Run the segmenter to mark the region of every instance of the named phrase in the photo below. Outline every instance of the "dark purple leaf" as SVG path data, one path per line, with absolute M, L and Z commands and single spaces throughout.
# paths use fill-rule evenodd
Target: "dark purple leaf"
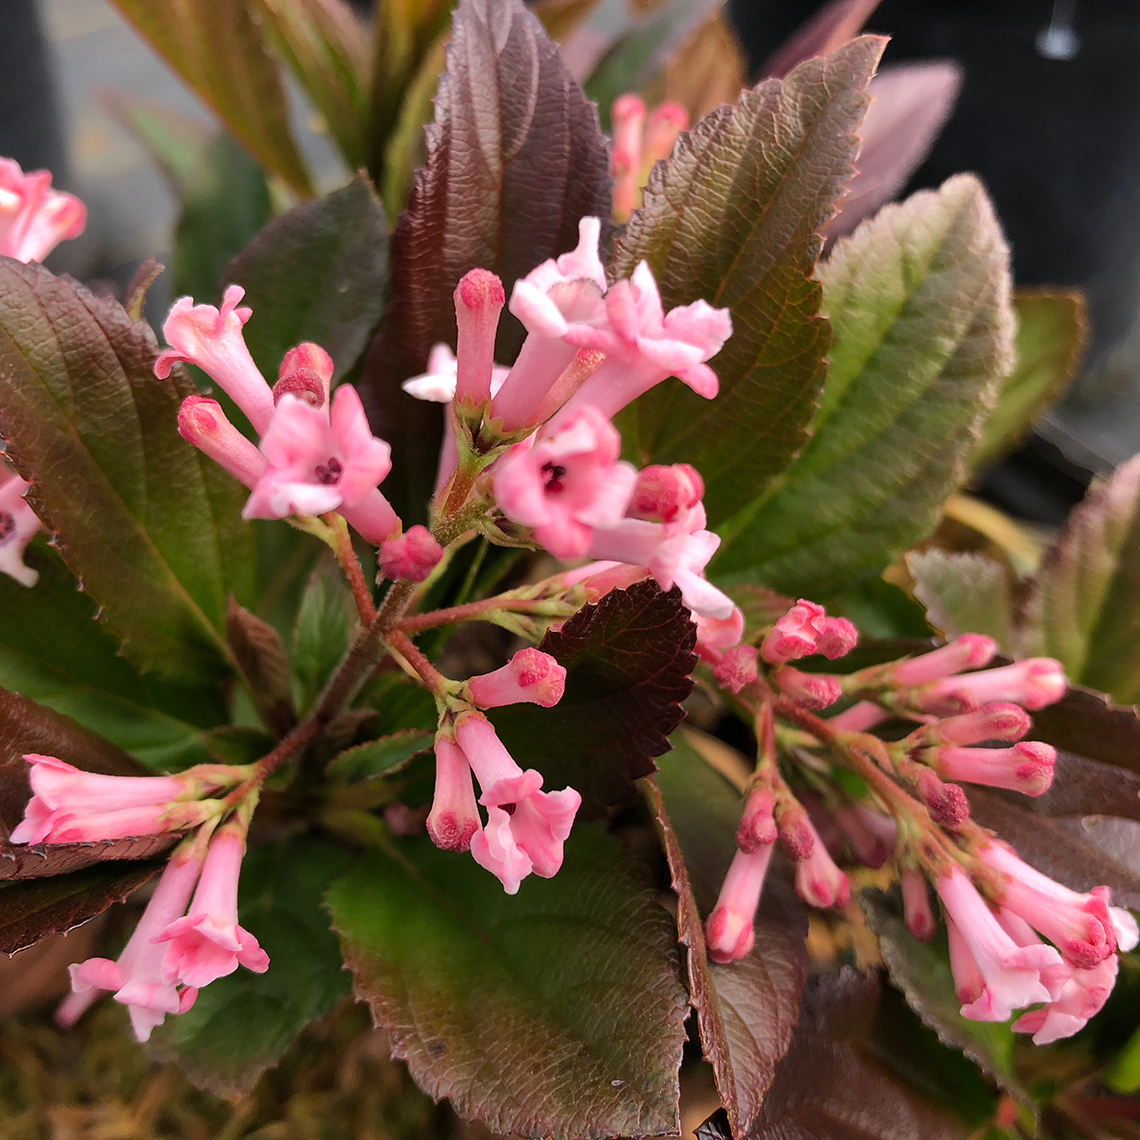
M 69 278 L 57 278 L 39 265 L 0 260 L 0 431 L 16 470 L 33 484 L 28 499 L 49 528 L 66 563 L 101 608 L 101 618 L 122 641 L 124 654 L 138 666 L 197 683 L 216 680 L 228 671 L 228 652 L 222 634 L 227 596 L 246 598 L 252 590 L 252 529 L 239 518 L 244 488 L 177 436 L 176 416 L 182 398 L 195 390 L 182 369 L 165 382 L 152 375 L 158 344 L 146 323 L 133 323 L 118 303 L 100 299 Z
M 632 781 L 655 771 L 654 758 L 670 750 L 668 736 L 685 716 L 680 706 L 693 688 L 695 629 L 676 589 L 666 594 L 650 580 L 623 590 L 613 590 L 596 604 L 586 606 L 566 622 L 561 631 L 549 633 L 539 646 L 568 669 L 565 695 L 553 709 L 521 704 L 491 711 L 490 716 L 504 744 L 523 767 L 533 766 L 544 774 L 546 788 L 574 787 L 582 794 L 584 819 L 632 796 Z
M 857 172 L 839 206 L 839 214 L 825 231 L 828 239 L 849 232 L 863 219 L 899 193 L 926 156 L 952 112 L 962 80 L 962 68 L 950 61 L 921 62 L 885 68 L 871 80 L 868 90 L 872 98 L 861 132 L 861 147 L 855 163 Z
M 627 277 L 643 258 L 653 270 L 666 309 L 700 300 L 731 310 L 734 334 L 711 363 L 721 383 L 718 398 L 705 401 L 675 379 L 657 386 L 620 417 L 629 453 L 643 463 L 690 462 L 702 472 L 709 520 L 715 527 L 757 499 L 803 447 L 824 381 L 830 329 L 820 310 L 822 292 L 815 271 L 824 229 L 851 174 L 858 145 L 857 131 L 868 106 L 866 88 L 886 41 L 864 36 L 826 58 L 803 63 L 787 81 L 772 79 L 742 93 L 735 106 L 722 105 L 680 137 L 669 159 L 654 166 L 642 207 L 635 211 L 616 248 L 611 277 Z
M 76 843 L 26 845 L 0 843 L 0 881 L 45 878 L 70 873 L 98 863 L 113 861 L 135 861 L 149 859 L 168 851 L 181 836 L 178 832 L 157 835 Z
M 839 974 L 816 975 L 805 992 L 801 1021 L 790 1049 L 777 1069 L 776 1076 L 753 1127 L 737 1140 L 916 1140 L 962 1140 L 968 1131 L 962 1121 L 934 1105 L 898 1079 L 876 1060 L 869 1039 L 881 990 L 877 979 L 844 967 Z
M 831 0 L 803 25 L 768 59 L 760 70 L 761 77 L 785 78 L 798 65 L 811 58 L 829 54 L 860 33 L 866 21 L 878 6 L 881 0 Z
M 711 910 L 735 849 L 734 836 L 742 805 L 736 792 L 680 738 L 676 750 L 662 761 L 660 773 L 648 786 L 678 899 L 678 937 L 687 948 L 691 1002 L 697 1013 L 702 1043 L 735 1134 L 746 1135 L 755 1123 L 779 1062 L 790 1045 L 799 1014 L 799 999 L 807 978 L 806 913 L 777 869 L 770 873 L 754 925 L 755 946 L 745 958 L 724 966 L 707 961 L 701 918 Z
M 1079 685 L 1070 686 L 1062 700 L 1033 713 L 1033 727 L 1029 737 L 1051 744 L 1057 748 L 1140 773 L 1140 715 L 1134 706 L 1117 706 L 1105 695 Z
M 575 247 L 579 218 L 590 214 L 609 222 L 611 202 L 608 144 L 598 129 L 597 115 L 535 18 L 519 0 L 463 0 L 455 14 L 446 67 L 435 102 L 435 121 L 425 129 L 426 159 L 415 177 L 408 206 L 393 235 L 391 261 L 394 296 L 366 360 L 360 388 L 375 431 L 393 444 L 394 471 L 384 487 L 401 512 L 422 516 L 434 479 L 441 419 L 438 408 L 404 395 L 399 383 L 424 369 L 431 346 L 440 341 L 456 344 L 453 292 L 463 274 L 478 265 L 498 273 L 509 293 L 514 281 L 545 259 Z M 522 325 L 504 311 L 496 355 L 503 364 L 512 361 L 523 339 Z
M 292 694 L 292 679 L 289 659 L 280 635 L 273 627 L 244 608 L 231 596 L 227 610 L 227 636 L 234 654 L 269 725 L 281 736 L 297 723 Z
M 162 866 L 161 860 L 138 863 L 107 863 L 56 877 L 5 883 L 0 886 L 0 953 L 13 954 L 53 934 L 64 933 L 94 918 L 116 903 L 124 901 L 132 892 L 152 877 Z

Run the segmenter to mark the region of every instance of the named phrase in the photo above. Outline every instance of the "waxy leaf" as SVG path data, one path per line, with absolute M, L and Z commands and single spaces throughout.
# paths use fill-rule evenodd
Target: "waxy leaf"
M 384 487 L 407 523 L 423 516 L 434 481 L 441 419 L 439 409 L 403 394 L 399 383 L 424 369 L 435 342 L 456 343 L 453 291 L 465 272 L 479 266 L 499 274 L 509 295 L 513 282 L 545 259 L 575 247 L 581 216 L 610 217 L 611 203 L 608 145 L 598 128 L 596 112 L 561 61 L 557 49 L 520 0 L 463 0 L 456 12 L 443 75 L 435 102 L 435 121 L 426 128 L 426 157 L 392 241 L 393 299 L 367 357 L 360 387 L 374 430 L 392 443 L 395 469 Z M 498 339 L 498 360 L 511 362 L 523 340 L 523 328 L 505 311 Z
M 340 376 L 356 362 L 380 316 L 387 287 L 387 227 L 383 209 L 364 175 L 358 175 L 349 185 L 321 199 L 301 204 L 268 224 L 229 266 L 224 281 L 241 285 L 246 291 L 245 302 L 254 312 L 244 330 L 247 346 L 263 374 L 273 384 L 286 351 L 302 341 L 316 342 L 330 354 Z
M 800 997 L 807 978 L 806 913 L 776 869 L 769 874 L 754 925 L 755 946 L 743 959 L 723 966 L 708 961 L 701 922 L 713 906 L 735 849 L 734 836 L 743 806 L 737 792 L 679 737 L 676 750 L 663 760 L 655 783 L 649 786 L 678 901 L 678 936 L 687 948 L 691 1002 L 697 1013 L 704 1053 L 713 1066 L 716 1083 L 736 1137 L 751 1133 L 779 1062 L 789 1048 L 799 1015 Z
M 949 179 L 938 191 L 922 191 L 903 203 L 886 207 L 839 243 L 819 271 L 834 335 L 826 385 L 808 446 L 760 505 L 729 523 L 726 543 L 714 565 L 719 576 L 756 581 L 809 596 L 826 596 L 883 570 L 895 553 L 934 529 L 943 500 L 960 482 L 984 418 L 1013 362 L 1008 250 L 982 185 L 970 174 Z
M 934 547 L 925 551 L 908 553 L 906 559 L 907 568 L 913 580 L 915 598 L 925 607 L 928 620 L 948 641 L 967 631 L 991 636 L 1003 650 L 1013 651 L 1014 645 L 1011 623 L 1013 604 L 1008 573 L 1001 564 L 980 554 L 961 552 L 947 552 Z
M 286 94 L 252 5 L 224 0 L 181 0 L 173 4 L 166 0 L 113 0 L 118 9 L 162 57 L 213 110 L 263 167 L 281 177 L 295 193 L 305 196 L 312 192 L 309 179 L 290 132 Z
M 942 1110 L 900 1080 L 875 1058 L 870 1037 L 880 996 L 878 980 L 845 967 L 837 974 L 820 974 L 813 979 L 805 994 L 800 1025 L 755 1123 L 740 1140 L 913 1140 L 964 1140 L 967 1130 L 961 1120 Z
M 32 485 L 27 498 L 52 532 L 68 566 L 100 606 L 102 619 L 123 642 L 124 652 L 137 665 L 197 683 L 216 679 L 228 672 L 229 654 L 223 636 L 227 596 L 247 597 L 252 581 L 251 530 L 239 519 L 243 488 L 178 436 L 176 420 L 180 399 L 194 390 L 181 369 L 164 382 L 152 375 L 157 346 L 148 325 L 131 322 L 117 302 L 100 300 L 68 278 L 55 278 L 41 266 L 0 262 L 0 434 L 9 446 L 8 458 Z
M 1140 455 L 1119 467 L 1109 479 L 1095 482 L 1082 503 L 1072 512 L 1060 537 L 1047 554 L 1025 607 L 1033 650 L 1060 659 L 1070 679 L 1111 695 L 1120 704 L 1140 701 Z
M 788 81 L 768 80 L 705 117 L 679 139 L 671 158 L 653 168 L 642 207 L 635 211 L 616 249 L 611 277 L 627 277 L 644 258 L 655 274 L 666 310 L 701 299 L 732 311 L 733 335 L 712 363 L 721 383 L 718 397 L 710 401 L 697 396 L 675 379 L 655 387 L 620 418 L 627 453 L 644 463 L 690 462 L 703 474 L 709 523 L 715 527 L 753 502 L 804 445 L 824 377 L 829 334 L 827 320 L 820 315 L 821 289 L 813 274 L 822 243 L 819 233 L 832 217 L 858 148 L 857 131 L 867 108 L 866 88 L 883 48 L 884 40 L 865 36 L 826 58 L 805 62 Z
M 118 651 L 120 643 L 96 618 L 96 605 L 88 595 L 78 592 L 75 581 L 59 557 L 36 542 L 25 557 L 41 576 L 31 591 L 0 574 L 0 685 L 70 718 L 97 735 L 102 749 L 108 740 L 152 770 L 180 768 L 208 759 L 204 731 L 228 719 L 222 693 L 213 687 L 184 687 L 159 678 L 156 674 L 141 675 Z M 50 746 L 26 746 L 21 751 L 40 751 L 70 759 Z M 94 767 L 79 755 L 75 762 L 84 767 Z
M 488 712 L 500 738 L 519 764 L 541 770 L 548 790 L 572 786 L 582 794 L 584 818 L 631 798 L 633 781 L 656 770 L 653 759 L 670 749 L 668 737 L 685 716 L 680 706 L 693 688 L 690 674 L 695 666 L 695 629 L 676 589 L 666 594 L 653 581 L 647 581 L 607 594 L 597 604 L 587 605 L 565 622 L 561 631 L 548 633 L 539 646 L 568 670 L 564 697 L 551 709 L 523 703 Z
M 331 889 L 327 899 L 359 997 L 370 1002 L 376 1023 L 387 1031 L 394 1055 L 406 1061 L 417 1084 L 435 1098 L 448 1097 L 461 1117 L 481 1119 L 494 1133 L 579 1140 L 675 1133 L 679 1130 L 677 1070 L 680 1062 L 686 1001 L 678 970 L 671 919 L 631 871 L 629 857 L 600 827 L 578 824 L 566 845 L 564 866 L 552 880 L 526 879 L 517 897 L 506 896 L 499 882 L 467 856 L 438 850 L 426 839 L 402 843 L 393 854 L 371 853 Z
M 904 995 L 909 1005 L 938 1036 L 943 1043 L 961 1050 L 995 1081 L 1024 1101 L 1028 1096 L 1015 1077 L 1013 1066 L 1013 1034 L 1008 1024 L 974 1021 L 962 1017 L 950 966 L 945 936 L 940 933 L 936 940 L 924 943 L 913 938 L 890 898 L 877 891 L 864 890 L 857 896 L 870 928 L 876 935 L 892 981 Z
M 254 848 L 243 861 L 239 897 L 239 922 L 255 936 L 270 958 L 269 971 L 258 976 L 242 968 L 204 988 L 189 1013 L 168 1019 L 151 1041 L 158 1056 L 176 1061 L 196 1083 L 222 1095 L 235 1096 L 249 1089 L 263 1070 L 277 1061 L 298 1033 L 312 1020 L 325 1015 L 349 993 L 349 978 L 342 968 L 336 938 L 320 905 L 327 885 L 346 870 L 351 858 L 346 852 L 309 837 Z
M 175 230 L 171 288 L 176 295 L 189 295 L 202 304 L 220 304 L 222 277 L 231 262 L 266 224 L 272 215 L 269 187 L 264 173 L 254 160 L 226 132 L 219 132 L 200 154 L 186 182 L 182 197 L 182 209 Z
M 1077 371 L 1088 337 L 1086 306 L 1080 293 L 1022 289 L 1015 292 L 1014 301 L 1018 324 L 1016 342 L 1017 366 L 1002 386 L 997 403 L 983 427 L 981 438 L 970 460 L 972 468 L 982 467 L 1012 450 L 1031 429 L 1035 420 L 1057 400 Z
M 106 863 L 56 877 L 0 883 L 0 953 L 12 954 L 31 946 L 52 934 L 65 933 L 101 914 L 114 904 L 123 901 L 135 890 L 155 875 L 163 865 L 161 860 L 147 862 Z

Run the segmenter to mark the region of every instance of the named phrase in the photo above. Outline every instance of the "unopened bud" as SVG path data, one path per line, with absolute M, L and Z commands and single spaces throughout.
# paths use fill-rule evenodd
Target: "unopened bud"
M 669 157 L 679 135 L 689 127 L 689 115 L 686 109 L 678 103 L 667 102 L 657 106 L 649 116 L 645 133 L 642 160 L 642 181 L 646 179 L 653 165 L 658 161 Z
M 824 607 L 805 599 L 801 599 L 776 622 L 774 627 L 764 640 L 761 647 L 761 655 L 766 662 L 777 665 L 813 654 L 817 651 L 816 647 L 822 624 L 826 619 Z
M 780 804 L 777 808 L 777 825 L 780 842 L 788 856 L 795 862 L 799 862 L 810 857 L 818 841 L 818 835 L 803 807 L 793 800 L 791 804 Z
M 704 493 L 703 480 L 697 471 L 688 464 L 652 465 L 640 470 L 627 511 L 627 515 L 649 521 L 670 523 L 700 502 Z
M 1010 748 L 994 748 L 942 745 L 923 751 L 922 758 L 946 778 L 1016 791 L 1032 796 L 1042 795 L 1052 784 L 1057 750 L 1048 744 L 1024 740 Z
M 849 842 L 857 858 L 866 865 L 874 869 L 882 866 L 891 855 L 897 839 L 897 829 L 892 820 L 857 803 L 850 807 L 841 806 L 832 809 L 832 815 Z
M 816 710 L 825 708 L 836 702 L 842 696 L 842 689 L 838 679 L 830 675 L 805 673 L 790 666 L 785 665 L 775 670 L 773 677 L 781 692 L 805 709 Z
M 816 644 L 816 651 L 831 660 L 844 656 L 856 647 L 858 640 L 858 633 L 852 622 L 845 618 L 826 617 L 820 624 L 820 630 Z
M 979 634 L 968 633 L 958 637 L 943 647 L 899 663 L 893 670 L 893 680 L 898 687 L 907 688 L 921 686 L 967 669 L 978 669 L 988 664 L 996 652 L 997 647 L 993 639 Z
M 506 299 L 501 279 L 489 270 L 477 268 L 468 272 L 460 281 L 454 294 L 458 330 L 456 403 L 471 409 L 478 408 L 489 399 L 494 359 L 495 341 L 500 315 Z
M 425 527 L 417 524 L 400 536 L 383 541 L 380 546 L 379 561 L 382 574 L 390 580 L 403 579 L 415 582 L 425 581 L 443 556 L 442 547 Z
M 928 886 L 924 875 L 916 868 L 907 868 L 902 871 L 901 882 L 905 920 L 908 929 L 914 938 L 921 942 L 929 941 L 936 933 L 936 924 L 930 901 Z
M 924 738 L 932 743 L 944 743 L 954 745 L 971 745 L 991 741 L 1017 741 L 1022 739 L 1030 729 L 1032 722 L 1028 714 L 1019 706 L 1010 702 L 993 702 L 971 714 L 943 719 L 928 726 L 924 731 Z
M 230 422 L 218 402 L 202 396 L 192 395 L 183 401 L 178 414 L 178 433 L 250 489 L 255 487 L 265 470 L 268 463 L 256 446 L 242 435 Z
M 332 358 L 319 346 L 308 341 L 289 350 L 282 361 L 279 371 L 279 378 L 273 389 L 274 404 L 279 403 L 282 396 L 286 394 L 292 395 L 315 407 L 322 407 L 328 404 L 331 381 L 334 370 Z
M 753 853 L 763 846 L 768 846 L 776 842 L 777 830 L 774 816 L 775 798 L 773 790 L 765 785 L 756 785 L 749 794 L 741 820 L 736 833 L 736 845 L 739 849 L 748 853 Z
M 799 862 L 796 868 L 796 891 L 810 905 L 822 908 L 833 907 L 843 908 L 850 900 L 851 895 L 848 877 L 838 868 L 824 844 L 818 838 L 809 857 Z
M 756 680 L 758 676 L 757 651 L 753 646 L 738 646 L 727 650 L 714 670 L 714 678 L 719 686 L 732 693 L 739 693 L 743 688 Z
M 472 703 L 481 708 L 492 708 L 521 703 L 533 703 L 548 708 L 557 704 L 563 696 L 567 671 L 554 657 L 535 648 L 529 647 L 516 653 L 508 664 L 490 673 L 471 678 L 466 684 Z
M 943 782 L 933 770 L 924 766 L 918 766 L 915 773 L 915 789 L 920 800 L 926 805 L 934 822 L 944 826 L 952 827 L 957 826 L 969 817 L 969 804 L 962 789 L 956 784 Z

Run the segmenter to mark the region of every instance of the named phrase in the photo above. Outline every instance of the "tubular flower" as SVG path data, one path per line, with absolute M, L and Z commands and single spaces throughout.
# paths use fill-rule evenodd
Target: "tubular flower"
M 289 393 L 282 397 L 260 445 L 268 465 L 243 511 L 244 518 L 283 518 L 292 513 L 315 515 L 338 509 L 347 512 L 366 506 L 369 499 L 380 493 L 375 489 L 391 468 L 389 444 L 372 436 L 356 391 L 346 384 L 336 391 L 330 414 Z M 386 537 L 398 529 L 398 519 L 389 506 Z
M 180 435 L 250 489 L 255 488 L 267 470 L 267 461 L 258 448 L 231 424 L 218 401 L 192 394 L 183 401 L 178 414 L 178 429 Z
M 170 347 L 159 355 L 154 366 L 155 375 L 162 379 L 168 378 L 175 362 L 185 361 L 198 366 L 234 400 L 260 436 L 268 430 L 274 411 L 273 393 L 254 362 L 245 344 L 242 329 L 253 313 L 249 307 L 238 307 L 245 290 L 232 284 L 225 291 L 221 310 L 209 305 L 195 305 L 191 297 L 182 297 L 175 302 L 163 326 L 163 333 Z
M 945 676 L 915 690 L 914 699 L 918 709 L 938 714 L 969 712 L 989 702 L 1013 702 L 1033 712 L 1059 700 L 1068 686 L 1061 664 L 1052 658 L 1028 658 L 1006 666 L 958 676 Z
M 767 844 L 750 853 L 737 850 L 724 880 L 716 905 L 706 921 L 705 930 L 709 956 L 716 962 L 724 964 L 743 957 L 752 949 L 754 941 L 754 919 L 775 844 Z
M 240 770 L 211 767 L 192 769 L 173 777 L 122 777 L 85 772 L 54 757 L 29 753 L 23 758 L 31 765 L 30 780 L 34 795 L 26 806 L 23 819 L 11 833 L 11 842 L 20 844 L 80 842 L 155 834 L 194 826 L 216 814 L 217 803 L 201 798 L 235 780 L 231 775 L 225 782 L 218 775 L 223 771 L 239 774 Z
M 194 1005 L 198 990 L 191 985 L 178 989 L 178 980 L 169 977 L 163 967 L 167 948 L 155 940 L 168 925 L 184 914 L 203 865 L 206 845 L 196 836 L 184 841 L 171 857 L 141 919 L 117 962 L 95 957 L 69 967 L 73 994 L 61 1006 L 56 1018 L 64 1025 L 72 1025 L 102 991 L 113 991 L 115 1000 L 128 1006 L 133 1029 L 139 1041 L 147 1041 L 155 1027 L 163 1023 L 166 1014 L 182 1014 Z
M 941 745 L 919 752 L 920 757 L 944 778 L 1017 791 L 1030 796 L 1041 796 L 1052 784 L 1056 754 L 1055 747 L 1036 742 L 1020 742 L 1009 748 L 990 748 Z
M 437 736 L 435 745 L 436 767 L 434 798 L 426 823 L 429 835 L 435 845 L 443 850 L 466 851 L 470 848 L 472 839 L 480 829 L 481 823 L 475 798 L 471 768 L 463 751 L 452 737 L 442 732 Z
M 41 261 L 62 241 L 79 237 L 86 225 L 86 207 L 76 196 L 51 189 L 52 175 L 47 171 L 36 171 L 24 174 L 19 164 L 12 159 L 0 158 L 0 254 L 22 262 Z
M 565 689 L 566 670 L 554 657 L 537 649 L 528 647 L 516 653 L 508 664 L 492 672 L 471 678 L 466 684 L 466 689 L 472 703 L 481 708 L 494 708 L 519 703 L 531 703 L 550 708 L 561 700 Z
M 26 565 L 24 555 L 30 541 L 41 528 L 40 521 L 23 497 L 30 485 L 13 473 L 6 474 L 0 468 L 0 573 L 6 574 L 22 585 L 29 588 L 36 585 L 39 575 L 36 570 Z
M 220 826 L 212 838 L 189 912 L 170 921 L 153 938 L 154 942 L 168 944 L 162 966 L 164 981 L 199 988 L 233 972 L 241 965 L 256 973 L 264 973 L 269 967 L 269 956 L 261 949 L 255 937 L 238 924 L 238 881 L 245 845 L 246 822 L 238 813 Z
M 381 572 L 388 579 L 406 579 L 417 583 L 426 580 L 443 556 L 443 549 L 427 528 L 417 524 L 396 538 L 386 540 L 381 544 L 379 558 Z
M 540 432 L 533 445 L 517 444 L 494 469 L 494 494 L 501 511 L 514 522 L 533 528 L 537 541 L 558 558 L 577 558 L 586 554 L 598 529 L 614 528 L 622 519 L 638 475 L 631 465 L 619 461 L 620 437 L 611 424 L 591 407 L 560 418 Z

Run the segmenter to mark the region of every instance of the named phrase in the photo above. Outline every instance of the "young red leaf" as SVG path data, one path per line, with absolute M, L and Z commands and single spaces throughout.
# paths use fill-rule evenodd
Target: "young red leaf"
M 608 594 L 571 617 L 558 632 L 548 633 L 539 646 L 567 669 L 565 694 L 553 709 L 525 703 L 492 710 L 488 714 L 504 744 L 520 764 L 543 772 L 546 788 L 574 787 L 583 796 L 582 819 L 597 814 L 605 807 L 630 799 L 633 781 L 656 770 L 653 758 L 670 750 L 668 736 L 683 720 L 682 702 L 692 690 L 691 673 L 696 664 L 695 629 L 676 589 L 666 594 L 650 580 Z

